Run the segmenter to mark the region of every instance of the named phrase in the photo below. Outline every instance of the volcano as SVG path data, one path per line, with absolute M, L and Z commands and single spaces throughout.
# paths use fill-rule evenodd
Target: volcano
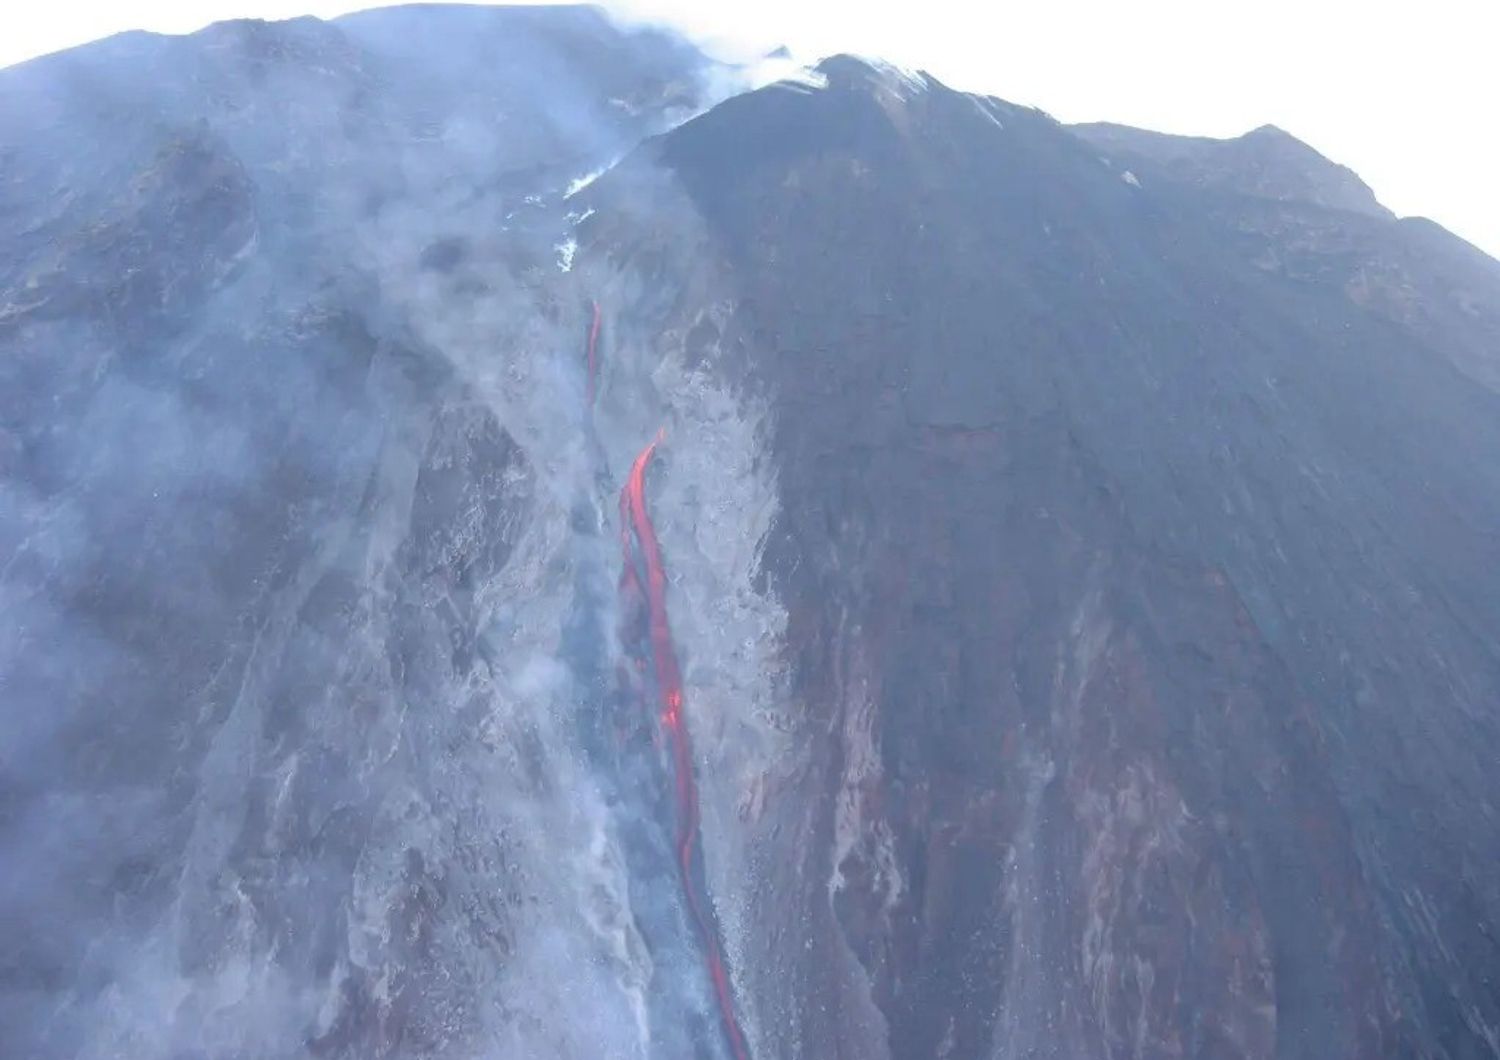
M 1471 1060 L 1500 1050 L 1500 264 L 1430 221 L 1393 216 L 1356 174 L 1274 126 L 1218 141 L 1101 124 L 1081 126 L 864 57 L 836 56 L 770 85 L 660 29 L 621 26 L 596 9 L 417 6 L 332 19 L 221 23 L 184 38 L 129 33 L 0 72 L 0 1056 L 14 1057 L 461 1058 Z

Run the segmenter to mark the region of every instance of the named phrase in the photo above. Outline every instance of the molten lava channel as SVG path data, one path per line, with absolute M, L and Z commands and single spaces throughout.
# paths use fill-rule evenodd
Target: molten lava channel
M 620 588 L 627 607 L 643 595 L 637 561 L 645 568 L 644 600 L 647 608 L 650 647 L 661 704 L 660 719 L 669 749 L 674 779 L 676 820 L 675 845 L 679 872 L 686 903 L 701 944 L 725 1034 L 735 1060 L 749 1059 L 717 933 L 706 911 L 706 902 L 695 881 L 694 860 L 700 817 L 690 741 L 684 718 L 681 674 L 670 629 L 665 602 L 666 578 L 658 541 L 645 501 L 645 475 L 663 435 L 659 434 L 635 459 L 620 497 L 621 536 L 625 559 Z M 599 327 L 596 307 L 594 331 Z

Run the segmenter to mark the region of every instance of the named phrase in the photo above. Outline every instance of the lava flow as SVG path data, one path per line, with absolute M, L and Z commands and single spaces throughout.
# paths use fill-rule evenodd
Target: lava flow
M 587 407 L 591 409 L 594 405 L 598 370 L 597 353 L 597 343 L 601 325 L 601 311 L 597 301 L 591 301 L 592 319 L 588 337 L 586 364 L 587 379 L 586 388 L 586 397 Z
M 724 1029 L 735 1060 L 747 1060 L 748 1054 L 738 1019 L 717 933 L 706 913 L 693 876 L 694 848 L 699 825 L 699 808 L 689 736 L 684 722 L 681 674 L 664 605 L 666 581 L 659 544 L 645 504 L 645 474 L 662 437 L 661 433 L 636 457 L 620 497 L 621 534 L 625 560 L 620 589 L 627 599 L 640 599 L 642 589 L 635 556 L 636 548 L 645 569 L 644 601 L 647 609 L 650 646 L 662 705 L 661 721 L 668 741 L 674 773 L 677 824 L 675 842 L 679 871 L 688 908 L 700 939 Z

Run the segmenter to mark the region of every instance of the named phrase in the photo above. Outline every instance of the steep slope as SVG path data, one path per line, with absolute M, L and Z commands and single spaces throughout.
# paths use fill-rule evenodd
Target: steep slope
M 828 87 L 777 86 L 721 104 L 600 184 L 582 269 L 617 292 L 605 311 L 645 317 L 666 362 L 696 363 L 769 408 L 779 502 L 764 569 L 787 613 L 793 756 L 720 801 L 755 806 L 739 830 L 706 842 L 745 847 L 761 875 L 713 881 L 753 909 L 737 948 L 760 1054 L 850 1056 L 1470 1056 L 1495 1052 L 1496 805 L 1496 718 L 1500 406 L 1493 392 L 1453 370 L 1434 330 L 1245 255 L 1220 205 L 1191 183 L 1123 171 L 1044 116 L 847 58 L 824 63 Z M 1289 221 L 1260 239 L 1289 256 L 1307 233 Z M 716 782 L 734 782 L 726 748 L 701 751 Z M 1453 322 L 1451 306 L 1415 297 L 1430 320 Z M 818 955 L 804 964 L 785 945 L 800 936 Z M 1481 290 L 1493 262 L 1469 268 Z

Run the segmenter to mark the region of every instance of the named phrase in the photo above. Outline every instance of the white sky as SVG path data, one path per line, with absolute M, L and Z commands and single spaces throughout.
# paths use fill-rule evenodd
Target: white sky
M 1393 211 L 1431 217 L 1500 257 L 1500 139 L 1495 132 L 1500 104 L 1500 0 L 1066 0 L 921 0 L 915 3 L 849 0 L 616 0 L 610 5 L 640 17 L 670 20 L 726 49 L 788 44 L 801 58 L 852 50 L 928 70 L 950 85 L 1040 107 L 1064 121 L 1109 120 L 1172 132 L 1230 136 L 1270 121 L 1359 172 Z M 216 19 L 243 16 L 278 18 L 307 13 L 329 16 L 372 4 L 339 0 L 30 0 L 4 0 L 0 14 L 0 66 L 132 27 L 186 33 Z

